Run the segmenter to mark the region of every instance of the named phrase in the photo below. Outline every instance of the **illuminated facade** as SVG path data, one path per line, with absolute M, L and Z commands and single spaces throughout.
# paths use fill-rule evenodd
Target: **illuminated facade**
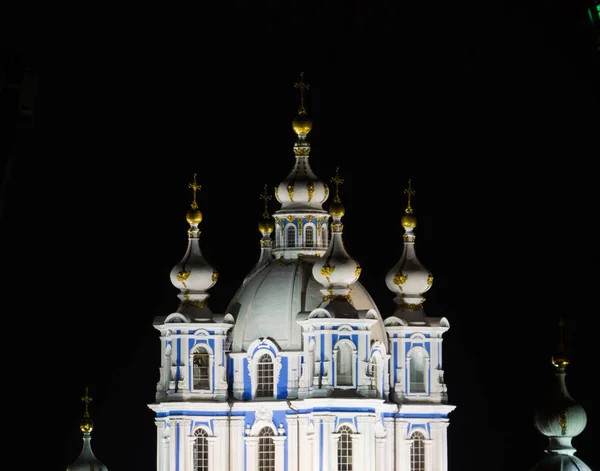
M 434 278 L 418 260 L 415 250 L 415 217 L 410 199 L 414 193 L 409 180 L 406 208 L 400 222 L 404 229 L 403 251 L 399 261 L 392 260 L 385 282 L 395 296 L 396 310 L 384 317 L 359 280 L 362 269 L 344 248 L 342 219 L 345 213 L 339 191 L 343 181 L 338 171 L 331 180 L 333 190 L 313 173 L 309 164 L 310 145 L 307 136 L 313 126 L 304 106 L 304 94 L 309 86 L 299 80 L 300 106 L 292 127 L 298 136 L 294 145 L 295 166 L 273 193 L 281 207 L 270 216 L 267 202 L 273 197 L 264 191 L 265 210 L 259 224 L 261 254 L 223 313 L 213 313 L 208 304 L 209 292 L 218 281 L 218 273 L 205 261 L 199 244 L 202 218 L 196 199 L 200 187 L 195 177 L 190 185 L 194 198 L 185 218 L 189 224 L 187 252 L 169 276 L 179 293 L 180 304 L 176 312 L 155 318 L 154 327 L 160 332 L 161 360 L 155 403 L 149 405 L 157 419 L 157 471 L 446 471 L 448 417 L 454 406 L 448 404 L 442 364 L 442 335 L 450 328 L 447 319 L 425 316 L 423 294 L 430 289 Z M 322 206 L 332 196 L 334 201 L 326 209 Z

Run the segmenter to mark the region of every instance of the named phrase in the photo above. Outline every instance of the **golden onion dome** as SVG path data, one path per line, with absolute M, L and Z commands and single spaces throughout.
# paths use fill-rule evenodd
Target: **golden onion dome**
M 308 116 L 304 115 L 299 115 L 294 118 L 292 125 L 293 129 L 297 135 L 306 135 L 311 131 L 312 127 L 312 120 Z
M 263 234 L 268 234 L 272 233 L 274 229 L 274 225 L 271 219 L 263 219 L 259 222 L 258 226 L 258 230 Z
M 567 365 L 568 367 L 569 362 L 568 358 L 563 355 L 559 355 L 557 356 L 553 356 L 552 359 L 552 363 L 555 367 L 560 368 L 566 368 Z
M 84 417 L 81 419 L 80 426 L 80 430 L 85 433 L 90 433 L 93 429 L 93 421 L 88 417 Z
M 329 213 L 334 217 L 340 217 L 344 216 L 345 212 L 345 208 L 344 208 L 343 204 L 334 202 L 329 207 Z
M 406 214 L 402 216 L 401 221 L 402 226 L 406 228 L 412 228 L 416 227 L 416 218 L 414 215 L 410 214 Z
M 199 224 L 202 220 L 202 215 L 201 211 L 196 209 L 197 210 L 189 210 L 186 214 L 186 219 L 189 224 Z

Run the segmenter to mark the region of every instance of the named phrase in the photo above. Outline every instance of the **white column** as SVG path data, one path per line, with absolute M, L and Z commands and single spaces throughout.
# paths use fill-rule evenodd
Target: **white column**
M 433 471 L 448 471 L 447 450 L 447 428 L 449 424 L 448 422 L 432 422 L 430 425 L 432 442 L 433 440 L 432 459 L 434 464 L 432 470 Z
M 215 451 L 215 443 L 217 439 L 217 438 L 213 436 L 208 436 L 210 437 L 206 437 L 206 439 L 208 443 L 208 465 L 209 469 L 214 470 L 216 469 L 217 465 L 217 460 L 215 460 L 216 456 Z M 189 467 L 190 471 L 193 471 L 193 467 Z
M 313 435 L 308 435 L 307 432 L 309 421 L 308 417 L 304 416 L 297 417 L 298 427 L 298 434 L 299 450 L 297 451 L 298 467 L 300 471 L 309 471 L 313 469 L 312 456 L 313 456 L 312 447 Z M 293 443 L 288 442 L 288 450 L 290 450 L 294 447 Z
M 244 471 L 244 417 L 230 417 L 230 425 L 231 429 L 230 431 L 231 437 L 229 453 L 230 459 L 231 471 Z
M 398 420 L 396 423 L 396 454 L 395 458 L 396 462 L 396 471 L 410 471 L 410 448 L 408 445 L 406 436 L 408 430 L 409 422 L 402 420 Z
M 424 441 L 425 463 L 425 471 L 434 471 L 435 467 L 434 467 L 432 451 L 432 445 L 433 443 L 431 439 L 425 439 Z
M 313 470 L 320 470 L 320 463 L 322 458 L 320 452 L 320 444 L 322 439 L 321 428 L 321 423 L 322 417 L 316 416 L 314 419 L 314 429 L 313 452 Z
M 191 471 L 193 470 L 194 458 L 194 446 L 196 439 L 196 437 L 192 435 L 188 435 L 186 438 L 186 450 L 185 456 L 186 454 L 185 462 L 183 462 L 181 468 L 186 471 L 190 470 Z
M 181 419 L 178 421 L 180 441 L 179 445 L 180 467 L 183 471 L 187 471 L 192 469 L 193 444 L 193 437 L 190 436 L 191 419 Z
M 364 440 L 364 434 L 351 434 L 352 450 L 352 459 L 353 469 L 368 471 L 370 471 L 371 467 L 367 465 L 365 468 L 364 461 L 364 454 L 363 449 L 361 446 L 361 441 L 363 446 L 365 445 Z M 337 469 L 336 467 L 332 469 Z
M 215 454 L 218 458 L 215 461 L 213 471 L 229 471 L 230 468 L 229 461 L 230 456 L 229 451 L 229 434 L 228 421 L 225 419 L 214 419 L 213 423 L 214 429 L 214 434 L 216 438 L 215 449 Z
M 331 457 L 332 455 L 330 466 L 330 470 L 338 470 L 337 459 L 339 443 L 341 433 L 332 433 L 330 438 L 331 446 Z M 353 461 L 353 469 L 356 469 Z M 325 464 L 324 470 L 328 470 Z
M 259 437 L 246 436 L 244 440 L 245 440 L 246 454 L 246 471 L 257 471 L 258 459 L 257 449 L 259 440 Z
M 385 465 L 378 469 L 378 471 L 394 471 L 395 469 L 394 465 L 395 459 L 394 454 L 395 448 L 394 435 L 395 437 L 394 426 L 394 419 L 391 417 L 385 417 L 384 420 L 384 425 L 386 432 L 385 453 Z
M 323 425 L 323 435 L 321 438 L 323 445 L 323 471 L 328 471 L 327 469 L 328 463 L 336 463 L 331 459 L 335 460 L 337 458 L 337 454 L 334 452 L 337 450 L 337 446 L 334 446 L 333 435 L 333 426 L 335 417 L 331 416 L 325 416 L 321 418 Z M 337 466 L 330 468 L 333 469 L 337 469 Z
M 375 440 L 376 447 L 375 458 L 375 466 L 374 471 L 383 471 L 387 470 L 387 464 L 385 458 L 386 445 L 387 439 L 384 437 L 376 437 Z
M 169 465 L 168 470 L 171 471 L 176 469 L 176 456 L 179 451 L 179 445 L 175 439 L 178 435 L 178 429 L 179 425 L 177 420 L 170 420 L 169 426 L 170 430 L 169 449 Z
M 351 436 L 352 441 L 353 469 L 364 471 L 371 471 L 371 467 L 365 462 L 365 457 L 370 455 L 370 452 L 368 444 L 365 439 L 368 435 L 367 424 L 367 417 L 363 416 L 357 416 L 357 433 Z
M 160 420 L 156 420 L 155 422 L 157 429 L 157 471 L 168 471 L 168 463 L 166 459 L 168 456 L 168 429 L 164 421 Z
M 298 416 L 289 415 L 287 416 L 288 430 L 287 436 L 288 438 L 288 471 L 298 471 L 298 459 L 300 451 L 299 449 L 299 423 Z
M 278 436 L 272 437 L 275 447 L 275 470 L 284 470 L 285 468 L 284 462 L 285 456 L 284 448 L 286 439 L 286 436 Z

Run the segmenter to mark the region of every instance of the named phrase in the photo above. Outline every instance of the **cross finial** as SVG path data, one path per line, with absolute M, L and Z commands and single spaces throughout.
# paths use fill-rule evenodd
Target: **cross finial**
M 272 196 L 267 194 L 267 184 L 265 184 L 263 194 L 260 195 L 260 198 L 264 200 L 264 210 L 263 215 L 262 213 L 263 218 L 268 218 L 269 214 L 267 209 L 267 205 L 268 201 L 272 199 Z
M 85 390 L 85 394 L 81 399 L 81 401 L 85 403 L 85 408 L 84 417 L 89 417 L 89 407 L 88 409 L 89 404 L 92 400 L 92 399 L 89 395 L 88 391 L 88 387 L 86 386 Z
M 304 83 L 304 73 L 302 70 L 300 73 L 300 81 L 295 83 L 294 87 L 299 89 L 300 91 L 300 106 L 298 110 L 298 115 L 302 116 L 307 114 L 306 110 L 304 106 L 304 91 L 310 90 L 309 89 L 309 84 Z
M 194 173 L 193 178 L 193 183 L 188 183 L 188 188 L 191 188 L 193 191 L 193 201 L 191 205 L 191 209 L 195 210 L 198 209 L 198 205 L 196 201 L 196 192 L 200 190 L 201 186 L 197 184 L 196 178 L 198 174 Z
M 411 206 L 411 197 L 416 193 L 412 188 L 411 183 L 411 179 L 409 179 L 408 182 L 408 188 L 404 190 L 404 193 L 408 195 L 407 209 L 406 207 L 405 212 L 407 214 L 412 214 L 413 210 Z
M 340 203 L 341 201 L 339 197 L 339 185 L 345 182 L 344 181 L 343 179 L 339 177 L 339 167 L 336 167 L 336 173 L 335 177 L 332 177 L 331 180 L 335 185 L 336 187 L 336 191 L 334 199 L 335 204 L 336 203 Z

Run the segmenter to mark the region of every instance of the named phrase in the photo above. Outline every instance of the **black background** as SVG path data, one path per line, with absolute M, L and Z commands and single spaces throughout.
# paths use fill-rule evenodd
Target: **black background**
M 65 19 L 57 12 L 32 34 L 16 33 L 3 51 L 6 58 L 27 57 L 39 76 L 34 132 L 28 143 L 13 148 L 15 132 L 7 110 L 2 223 L 5 315 L 13 360 L 11 397 L 25 405 L 28 392 L 37 399 L 35 416 L 42 416 L 58 440 L 58 469 L 74 461 L 81 447 L 78 424 L 84 409 L 80 399 L 88 385 L 92 396 L 93 450 L 111 471 L 155 468 L 155 426 L 151 410 L 159 367 L 159 340 L 151 321 L 177 309 L 177 291 L 169 282 L 169 269 L 183 257 L 187 241 L 185 214 L 192 199 L 187 184 L 198 173 L 203 255 L 221 274 L 208 300 L 214 312 L 221 312 L 258 257 L 262 185 L 276 186 L 294 166 L 292 121 L 299 103 L 294 85 L 303 69 L 309 88 L 306 105 L 313 120 L 311 166 L 317 175 L 328 181 L 338 165 L 345 181 L 339 190 L 346 209 L 344 239 L 348 251 L 363 267 L 361 279 L 385 317 L 395 307 L 383 277 L 400 257 L 406 180 L 413 179 L 418 257 L 435 277 L 425 305 L 428 315 L 448 317 L 451 327 L 444 340 L 444 365 L 450 401 L 454 405 L 449 430 L 449 469 L 529 469 L 542 457 L 546 441 L 533 427 L 533 413 L 553 379 L 550 359 L 558 342 L 558 317 L 566 319 L 565 342 L 572 360 L 567 377 L 570 393 L 588 412 L 588 427 L 574 442 L 578 455 L 593 469 L 600 467 L 592 439 L 600 433 L 593 384 L 595 373 L 594 341 L 598 325 L 596 298 L 599 254 L 596 244 L 599 58 L 592 31 L 586 27 L 585 2 L 510 3 L 333 4 L 329 7 L 271 2 L 259 7 L 242 4 L 216 9 L 80 11 Z

